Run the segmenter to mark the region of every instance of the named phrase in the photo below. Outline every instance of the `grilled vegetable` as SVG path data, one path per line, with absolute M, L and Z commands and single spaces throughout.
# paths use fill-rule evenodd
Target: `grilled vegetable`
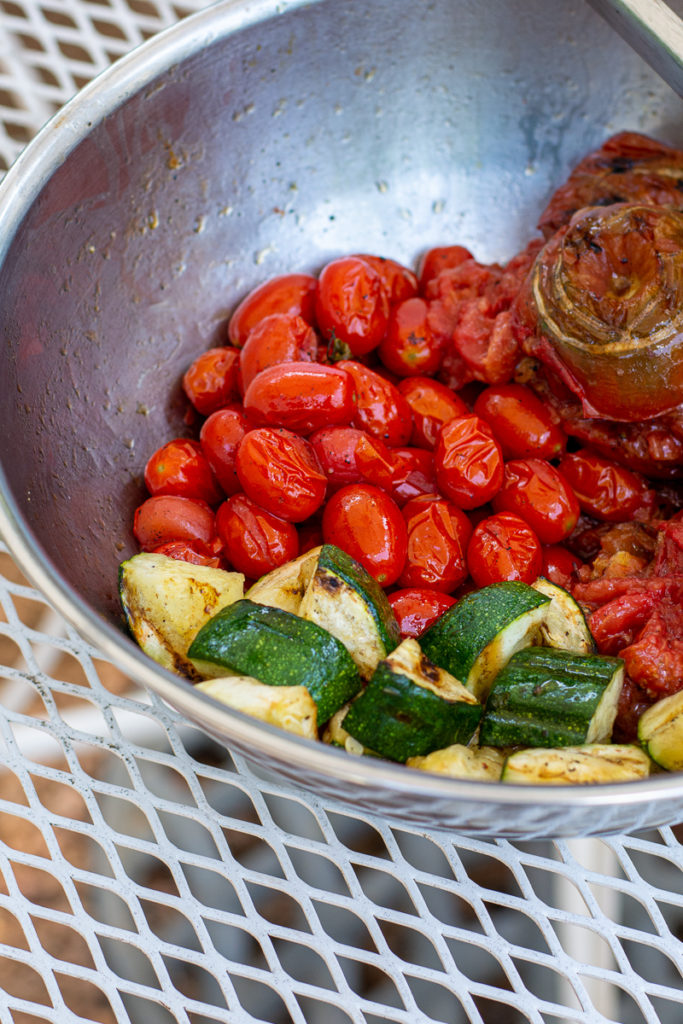
M 250 677 L 233 676 L 206 680 L 196 684 L 196 688 L 228 706 L 293 733 L 312 739 L 317 739 L 317 708 L 309 691 L 304 685 L 290 686 L 270 686 Z
M 646 777 L 650 774 L 651 761 L 647 754 L 634 744 L 594 744 L 556 749 L 529 749 L 516 751 L 507 758 L 503 768 L 502 781 L 508 783 L 566 785 L 629 781 Z
M 550 604 L 546 606 L 541 628 L 541 636 L 544 644 L 579 654 L 588 654 L 595 651 L 595 644 L 582 610 L 571 594 L 563 588 L 542 577 L 532 584 L 533 588 L 550 599 Z
M 422 652 L 416 640 L 410 638 L 403 641 L 377 668 L 363 693 L 353 702 L 343 721 L 343 728 L 360 743 L 387 758 L 400 762 L 455 743 L 468 743 L 475 731 L 483 709 L 471 693 L 447 672 L 434 665 Z
M 321 547 L 309 550 L 297 558 L 278 567 L 256 581 L 244 596 L 255 603 L 279 608 L 298 615 L 301 601 L 313 575 Z
M 377 756 L 347 732 L 343 725 L 344 719 L 351 705 L 345 705 L 330 718 L 322 734 L 322 741 L 329 745 L 343 748 L 349 753 L 355 755 L 364 755 Z
M 480 731 L 480 741 L 483 745 L 504 746 L 558 747 L 603 742 L 610 739 L 624 677 L 624 669 L 622 659 L 599 656 L 576 655 L 566 651 L 543 647 L 529 647 L 516 653 L 496 677 L 488 697 Z
M 343 644 L 320 626 L 281 609 L 265 606 L 243 599 L 220 611 L 199 631 L 188 652 L 198 671 L 203 675 L 222 676 L 230 674 L 251 676 L 271 686 L 307 686 L 316 704 L 320 726 L 361 688 L 361 681 L 354 663 Z
M 670 771 L 683 771 L 683 689 L 656 702 L 641 715 L 638 724 L 638 739 L 653 761 L 661 767 Z
M 242 574 L 193 564 L 158 554 L 142 552 L 122 563 L 119 568 L 119 595 L 130 631 L 143 651 L 167 669 L 197 679 L 202 678 L 186 655 L 195 635 L 214 613 L 243 597 L 244 579 Z
M 427 755 L 409 758 L 406 763 L 408 767 L 458 778 L 486 781 L 499 781 L 506 755 L 501 750 L 491 747 L 467 746 L 460 744 L 454 744 L 444 749 L 437 750 Z
M 517 650 L 536 642 L 550 598 L 522 582 L 503 582 L 488 586 L 467 595 L 443 614 L 420 638 L 420 644 L 427 657 L 461 681 L 479 700 L 485 700 L 494 678 Z

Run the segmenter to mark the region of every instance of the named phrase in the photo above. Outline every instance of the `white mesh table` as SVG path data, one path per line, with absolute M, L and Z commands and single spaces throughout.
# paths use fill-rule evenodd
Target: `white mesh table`
M 111 1024 L 203 1024 L 266 1021 L 276 1024 L 369 1024 L 431 1022 L 494 1024 L 597 1022 L 679 1024 L 683 1019 L 683 832 L 673 828 L 611 839 L 520 843 L 475 840 L 440 832 L 426 834 L 280 788 L 190 726 L 153 696 L 138 692 L 66 625 L 20 575 L 0 541 L 0 1023 L 5 1024 L 66 1024 L 84 1019 Z M 206 5 L 198 0 L 0 0 L 0 169 L 5 170 L 48 117 L 103 67 L 162 28 Z

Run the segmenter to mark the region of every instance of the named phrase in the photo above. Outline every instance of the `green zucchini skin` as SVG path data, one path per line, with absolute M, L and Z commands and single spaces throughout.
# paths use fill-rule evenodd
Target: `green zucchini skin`
M 516 653 L 498 675 L 490 691 L 482 721 L 479 740 L 482 746 L 509 747 L 514 746 L 552 748 L 579 745 L 609 738 L 623 678 L 623 663 L 620 659 L 595 655 L 578 655 L 567 651 L 543 647 L 528 647 Z M 593 724 L 599 719 L 604 701 L 610 706 L 603 708 L 605 723 L 599 722 L 601 732 L 607 731 L 608 735 L 591 736 Z
M 218 612 L 198 633 L 188 651 L 189 658 L 221 665 L 235 674 L 250 676 L 272 686 L 292 686 L 303 685 L 309 690 L 317 707 L 319 727 L 360 690 L 361 682 L 356 666 L 343 644 L 321 627 L 282 609 L 262 605 L 243 599 Z
M 385 592 L 377 582 L 363 566 L 341 549 L 333 545 L 323 544 L 318 560 L 318 569 L 338 577 L 345 583 L 358 592 L 363 599 L 374 622 L 387 655 L 394 650 L 400 641 L 400 633 L 398 624 Z

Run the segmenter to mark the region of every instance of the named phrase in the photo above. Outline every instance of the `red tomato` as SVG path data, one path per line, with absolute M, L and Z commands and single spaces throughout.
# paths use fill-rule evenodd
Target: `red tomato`
M 559 469 L 574 491 L 582 511 L 599 520 L 610 522 L 628 522 L 646 500 L 647 483 L 639 474 L 614 463 L 606 457 L 586 451 L 565 455 L 561 462 Z
M 397 388 L 389 381 L 371 369 L 354 360 L 344 360 L 337 363 L 337 368 L 345 370 L 352 378 L 355 389 L 356 403 L 352 421 L 353 425 L 378 438 L 391 447 L 408 445 L 412 432 L 412 417 L 410 407 Z
M 405 523 L 398 507 L 391 497 L 378 488 L 364 484 L 353 484 L 339 490 L 328 500 L 323 515 L 322 526 L 324 542 L 336 545 L 360 562 L 382 586 L 388 587 L 398 579 L 404 564 L 407 547 L 407 532 Z
M 457 527 L 458 520 L 451 513 L 453 508 L 446 500 L 434 500 L 421 503 L 410 503 L 408 514 L 404 511 L 408 536 L 407 555 L 398 583 L 399 587 L 429 587 L 449 594 L 465 581 L 468 573 L 465 555 L 465 547 L 470 534 L 469 523 L 463 524 L 462 530 Z M 466 520 L 466 516 L 460 510 L 456 510 Z
M 259 321 L 249 333 L 240 354 L 240 369 L 243 389 L 246 390 L 253 379 L 267 367 L 285 362 L 300 361 L 317 361 L 317 336 L 314 330 L 301 316 L 287 313 L 274 313 Z
M 511 383 L 490 386 L 481 393 L 474 404 L 473 411 L 488 423 L 499 442 L 505 458 L 520 458 L 531 456 L 546 459 L 552 459 L 560 456 L 566 447 L 566 438 L 560 427 L 554 422 L 547 405 L 543 404 L 530 388 L 520 384 Z
M 487 503 L 498 491 L 503 479 L 503 460 L 501 450 L 488 425 L 476 415 L 468 414 L 450 420 L 441 429 L 435 452 L 435 470 L 439 490 L 461 508 L 470 509 Z
M 363 431 L 354 427 L 334 426 L 321 428 L 309 436 L 308 440 L 313 448 L 329 486 L 335 489 L 348 484 L 359 482 L 363 479 L 357 463 L 357 448 L 363 439 L 372 444 L 381 444 Z
M 391 495 L 399 506 L 403 506 L 412 499 L 421 495 L 433 495 L 437 490 L 432 453 L 420 448 L 401 447 L 389 450 L 392 463 Z
M 176 495 L 157 495 L 149 498 L 135 510 L 133 532 L 143 551 L 152 551 L 171 541 L 198 542 L 209 547 L 215 535 L 215 516 L 210 507 L 204 502 Z
M 418 294 L 418 280 L 416 274 L 409 268 L 392 259 L 373 255 L 358 254 L 357 258 L 361 259 L 370 265 L 379 275 L 390 304 L 393 305 L 415 296 Z
M 406 300 L 393 307 L 390 313 L 386 331 L 378 349 L 379 356 L 384 365 L 392 372 L 402 377 L 434 374 L 439 368 L 442 360 L 445 338 L 434 331 L 428 319 L 428 304 L 423 298 L 415 297 Z
M 190 439 L 178 438 L 168 442 L 151 455 L 146 464 L 144 472 L 145 485 L 151 495 L 180 495 L 188 498 L 201 500 L 210 505 L 218 504 L 223 499 L 223 494 L 215 478 L 210 465 L 199 442 Z
M 564 476 L 548 462 L 540 459 L 530 458 L 506 462 L 502 486 L 491 502 L 495 512 L 506 511 L 516 513 L 524 519 L 544 544 L 556 544 L 567 538 L 573 531 L 578 521 L 580 510 L 575 494 Z
M 534 582 L 541 573 L 543 563 L 541 544 L 533 530 L 518 516 L 512 513 L 502 512 L 482 521 L 475 527 L 467 549 L 467 564 L 471 575 L 477 586 L 482 587 L 496 582 L 509 581 Z
M 420 291 L 424 293 L 425 286 L 443 270 L 453 268 L 466 261 L 474 258 L 471 252 L 463 246 L 453 245 L 454 246 L 436 247 L 429 250 L 422 257 L 418 271 Z
M 436 445 L 442 426 L 451 419 L 468 413 L 467 407 L 460 397 L 443 384 L 427 377 L 417 376 L 402 380 L 398 385 L 398 389 L 407 401 L 412 411 L 413 428 L 411 442 L 415 446 L 432 450 Z
M 439 502 L 445 505 L 451 518 L 453 531 L 460 540 L 461 546 L 465 551 L 473 530 L 473 524 L 472 520 L 476 513 L 466 513 L 460 508 L 438 494 L 423 494 L 413 498 L 403 506 L 402 513 L 406 521 L 418 513 L 428 504 L 434 502 Z
M 290 522 L 301 522 L 314 514 L 324 501 L 327 480 L 321 470 L 313 448 L 307 441 L 292 432 L 279 428 L 259 428 L 248 432 L 240 443 L 236 458 L 236 471 L 245 493 L 255 502 L 274 515 Z
M 543 564 L 542 575 L 554 583 L 565 588 L 571 583 L 582 564 L 581 560 L 561 545 L 543 546 Z
M 200 432 L 200 443 L 207 460 L 225 494 L 229 496 L 241 490 L 241 485 L 237 476 L 235 465 L 237 450 L 248 428 L 246 419 L 242 413 L 235 409 L 221 409 L 213 413 L 205 420 Z
M 396 591 L 389 596 L 389 601 L 397 621 L 402 638 L 410 637 L 417 638 L 430 626 L 450 607 L 456 603 L 455 598 L 442 592 L 428 588 L 412 587 Z
M 262 320 L 273 313 L 284 313 L 300 316 L 309 324 L 315 324 L 315 300 L 317 292 L 317 281 L 314 276 L 302 273 L 293 273 L 275 277 L 259 285 L 242 300 L 233 312 L 228 325 L 228 336 L 231 343 L 238 347 L 244 345 L 251 330 Z
M 221 568 L 221 558 L 217 555 L 213 554 L 210 549 L 196 542 L 191 544 L 184 541 L 170 541 L 154 549 L 154 553 L 162 555 L 193 564 L 214 568 Z
M 255 503 L 245 494 L 239 493 L 228 498 L 219 508 L 216 515 L 216 529 L 231 563 L 235 569 L 251 579 L 255 579 L 297 557 L 300 548 L 296 526 L 275 516 Z
M 239 352 L 236 348 L 219 347 L 209 349 L 196 358 L 185 373 L 182 383 L 184 391 L 194 407 L 200 414 L 205 416 L 239 398 L 238 376 L 239 364 Z
M 324 267 L 319 277 L 316 310 L 317 324 L 326 339 L 334 338 L 346 344 L 354 356 L 366 353 L 378 346 L 385 332 L 389 310 L 389 301 L 380 276 L 369 263 L 359 257 L 344 257 L 333 261 Z
M 278 426 L 306 435 L 324 426 L 338 424 L 349 424 L 355 412 L 354 385 L 351 376 L 341 368 L 306 362 L 296 361 L 274 365 L 264 370 L 251 382 L 244 396 L 244 411 L 253 426 Z

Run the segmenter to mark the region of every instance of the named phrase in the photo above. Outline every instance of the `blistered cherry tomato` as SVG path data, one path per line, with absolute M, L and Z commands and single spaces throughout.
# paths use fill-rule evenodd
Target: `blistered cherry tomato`
M 450 420 L 442 428 L 435 452 L 435 470 L 439 490 L 461 508 L 470 509 L 485 504 L 496 494 L 503 480 L 503 460 L 500 447 L 487 423 L 474 414 L 468 414 Z
M 236 459 L 236 471 L 245 493 L 255 502 L 273 514 L 290 522 L 301 522 L 315 513 L 322 504 L 326 490 L 326 480 L 313 449 L 307 441 L 290 431 L 267 427 L 252 430 L 245 435 L 238 448 Z
M 154 549 L 154 553 L 186 562 L 211 568 L 217 568 L 222 567 L 220 557 L 203 545 L 197 542 L 190 543 L 176 540 L 165 543 Z
M 336 492 L 327 502 L 323 513 L 322 528 L 324 541 L 339 547 L 361 563 L 383 587 L 391 586 L 398 578 L 404 565 L 407 547 L 407 532 L 405 523 L 398 507 L 391 497 L 378 488 L 364 484 L 352 484 Z
M 402 447 L 389 450 L 392 464 L 392 476 L 390 488 L 392 496 L 397 503 L 401 507 L 417 496 L 434 494 L 437 489 L 432 453 L 420 448 Z
M 502 485 L 492 502 L 495 512 L 507 511 L 515 513 L 524 519 L 544 544 L 556 544 L 567 538 L 572 532 L 578 521 L 580 510 L 575 494 L 564 476 L 548 462 L 540 459 L 530 458 L 506 462 Z
M 355 410 L 353 414 L 353 425 L 380 439 L 389 446 L 406 446 L 410 441 L 412 430 L 412 416 L 410 407 L 397 388 L 389 381 L 371 369 L 354 360 L 344 360 L 337 363 L 337 368 L 345 370 L 352 378 L 356 397 Z
M 451 419 L 469 412 L 463 400 L 449 388 L 439 382 L 428 377 L 416 376 L 399 381 L 398 388 L 407 401 L 412 411 L 413 427 L 411 445 L 432 450 L 436 445 L 442 426 Z
M 216 529 L 223 543 L 228 559 L 235 569 L 251 579 L 255 579 L 297 557 L 299 550 L 299 540 L 295 525 L 279 518 L 261 507 L 245 494 L 239 493 L 228 498 L 219 508 L 216 514 Z
M 244 411 L 253 426 L 280 426 L 305 436 L 326 425 L 349 424 L 355 413 L 354 384 L 350 375 L 340 368 L 313 363 L 296 361 L 278 364 L 265 369 L 251 382 L 244 396 Z
M 344 426 L 322 427 L 307 438 L 314 450 L 329 486 L 333 489 L 361 481 L 362 476 L 357 463 L 357 450 L 360 442 L 364 440 L 374 445 L 382 444 L 358 428 Z
M 543 549 L 543 564 L 542 575 L 554 583 L 565 588 L 571 583 L 582 564 L 581 560 L 561 545 L 545 545 Z
M 452 592 L 464 581 L 468 574 L 465 552 L 470 530 L 466 515 L 443 499 L 408 504 L 408 513 L 404 510 L 408 539 L 406 559 L 398 581 L 399 587 L 428 587 L 448 593 Z M 461 528 L 458 519 L 458 514 L 464 521 Z
M 151 551 L 171 541 L 198 542 L 209 547 L 215 535 L 215 516 L 210 507 L 204 502 L 176 495 L 156 495 L 149 498 L 135 510 L 133 528 L 136 539 L 143 551 Z
M 317 279 L 311 275 L 302 273 L 293 273 L 275 277 L 259 285 L 242 300 L 233 312 L 228 325 L 228 336 L 231 343 L 239 347 L 244 345 L 251 330 L 262 320 L 273 313 L 284 313 L 300 316 L 309 324 L 315 323 L 315 301 L 317 290 Z
M 200 442 L 204 453 L 224 493 L 229 496 L 242 490 L 235 468 L 235 462 L 237 450 L 248 428 L 246 418 L 238 409 L 221 409 L 213 413 L 205 420 L 200 431 Z
M 422 257 L 418 271 L 420 291 L 424 294 L 424 289 L 428 282 L 439 274 L 442 270 L 453 268 L 466 261 L 474 258 L 471 252 L 463 246 L 453 245 L 454 246 L 435 247 L 427 251 Z
M 521 458 L 532 456 L 549 460 L 560 456 L 566 447 L 566 438 L 562 430 L 554 421 L 547 406 L 543 404 L 530 388 L 520 384 L 509 383 L 488 387 L 480 394 L 473 407 L 473 411 L 488 423 L 499 442 L 505 458 Z
M 455 598 L 442 592 L 428 588 L 420 587 L 412 587 L 395 591 L 389 597 L 389 601 L 397 621 L 402 638 L 412 637 L 417 638 L 430 626 L 450 607 L 456 603 Z
M 543 563 L 541 544 L 537 536 L 524 520 L 512 513 L 502 512 L 482 521 L 475 527 L 467 549 L 467 562 L 470 574 L 478 587 L 505 581 L 519 581 L 531 584 L 540 575 Z
M 272 365 L 295 361 L 315 361 L 317 356 L 317 336 L 313 328 L 301 316 L 288 313 L 274 313 L 260 321 L 249 333 L 240 353 L 240 370 L 243 390 L 245 391 L 253 379 L 262 371 Z
M 324 267 L 319 278 L 316 305 L 316 317 L 319 328 L 326 339 L 334 338 L 346 344 L 354 356 L 365 354 L 378 346 L 386 330 L 389 308 L 389 301 L 380 276 L 369 263 L 359 257 L 344 257 L 333 261 Z
M 152 454 L 145 465 L 144 476 L 145 485 L 151 495 L 178 495 L 204 501 L 210 505 L 215 505 L 223 499 L 224 495 L 215 478 L 210 465 L 199 442 L 191 439 L 178 438 L 168 442 Z
M 365 261 L 377 272 L 380 277 L 390 304 L 393 305 L 415 296 L 418 294 L 418 280 L 416 274 L 409 268 L 390 258 L 364 254 L 357 254 L 359 258 Z
M 433 330 L 428 318 L 428 304 L 423 298 L 415 297 L 406 300 L 393 307 L 390 313 L 385 334 L 378 348 L 378 354 L 383 364 L 391 371 L 401 377 L 435 374 L 441 364 L 444 346 L 444 337 Z
M 597 519 L 609 522 L 628 522 L 645 501 L 647 488 L 646 480 L 637 473 L 616 464 L 607 458 L 592 452 L 581 451 L 564 456 L 560 464 L 560 470 L 571 486 L 583 511 Z
M 204 352 L 194 360 L 184 375 L 182 384 L 187 397 L 198 412 L 205 416 L 220 408 L 224 407 L 239 397 L 238 379 L 239 361 L 239 352 L 236 348 L 216 347 Z

